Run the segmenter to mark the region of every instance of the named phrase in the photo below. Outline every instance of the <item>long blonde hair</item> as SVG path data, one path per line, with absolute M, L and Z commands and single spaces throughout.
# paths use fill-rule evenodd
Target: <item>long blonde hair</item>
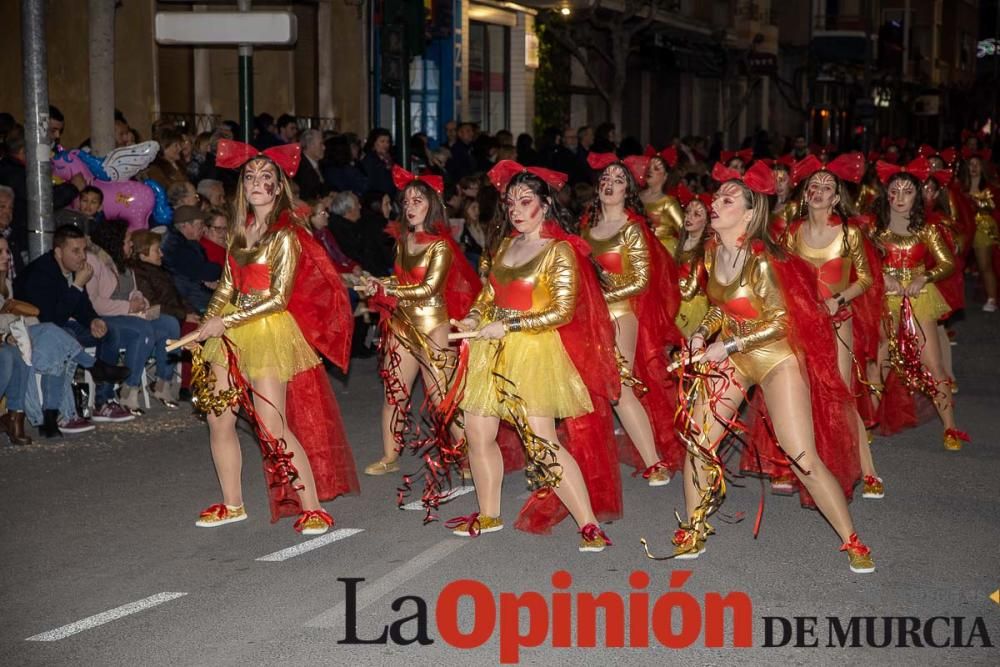
M 245 228 L 248 217 L 252 211 L 252 207 L 246 197 L 244 182 L 244 178 L 247 167 L 255 161 L 264 160 L 277 172 L 279 185 L 274 205 L 267 218 L 266 225 L 268 229 L 275 223 L 283 211 L 287 211 L 292 222 L 308 229 L 307 222 L 302 220 L 294 211 L 293 203 L 293 193 L 289 179 L 278 165 L 265 156 L 258 156 L 248 161 L 241 169 L 239 183 L 233 205 L 233 214 L 227 239 L 227 250 L 238 249 L 245 249 L 247 245 Z

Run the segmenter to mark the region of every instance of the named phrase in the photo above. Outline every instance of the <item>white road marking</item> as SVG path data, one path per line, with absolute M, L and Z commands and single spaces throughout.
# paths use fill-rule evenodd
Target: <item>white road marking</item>
M 184 592 L 163 592 L 138 601 L 129 603 L 113 609 L 88 617 L 76 622 L 27 638 L 26 641 L 57 641 L 86 630 L 94 628 L 112 621 L 150 608 L 188 594 Z
M 449 539 L 436 544 L 375 581 L 363 584 L 358 593 L 356 611 L 360 611 L 411 579 L 447 557 L 457 550 L 470 543 L 474 538 Z M 345 604 L 342 600 L 337 605 L 308 621 L 304 626 L 315 628 L 340 628 L 345 617 Z
M 475 490 L 475 486 L 455 487 L 440 501 L 443 504 L 449 502 L 455 498 L 472 492 Z M 408 510 L 417 511 L 424 510 L 424 507 L 421 501 L 413 501 L 402 506 L 402 510 Z
M 364 529 L 350 528 L 334 530 L 316 538 L 302 542 L 291 547 L 257 558 L 256 561 L 273 562 L 280 562 L 300 555 L 334 542 L 344 539 L 364 531 Z

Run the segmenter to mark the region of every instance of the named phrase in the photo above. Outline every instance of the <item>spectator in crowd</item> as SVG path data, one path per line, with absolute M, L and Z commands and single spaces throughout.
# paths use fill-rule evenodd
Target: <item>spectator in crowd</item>
M 116 147 L 122 147 L 132 145 L 135 143 L 131 129 L 124 117 L 116 117 L 115 122 L 115 135 Z
M 323 164 L 322 171 L 324 181 L 330 190 L 337 192 L 351 191 L 360 196 L 367 190 L 368 184 L 366 176 L 359 167 L 353 155 L 351 144 L 347 135 L 340 135 L 329 139 L 326 143 L 326 159 Z
M 182 298 L 199 314 L 203 314 L 221 275 L 222 267 L 209 261 L 199 241 L 204 234 L 204 222 L 208 215 L 197 206 L 188 205 L 175 209 L 173 227 L 167 232 L 162 247 L 163 265 L 173 276 L 175 285 Z
M 517 156 L 517 161 L 524 166 L 535 166 L 539 165 L 539 156 L 533 146 L 533 138 L 528 133 L 523 133 L 518 136 L 516 144 Z
M 609 122 L 605 122 L 597 126 L 593 144 L 590 149 L 592 152 L 601 153 L 615 153 L 617 150 L 617 143 L 616 128 L 614 124 Z
M 791 151 L 796 160 L 801 160 L 809 155 L 809 149 L 807 140 L 804 135 L 799 134 L 795 136 Z
M 367 189 L 388 193 L 394 197 L 397 191 L 390 173 L 393 165 L 391 132 L 384 128 L 375 128 L 370 132 L 364 147 L 364 157 L 361 165 L 367 177 Z
M 199 181 L 197 187 L 197 193 L 200 199 L 206 206 L 211 207 L 220 208 L 225 207 L 226 203 L 225 190 L 222 182 L 215 179 L 206 178 Z
M 579 152 L 589 153 L 592 147 L 595 137 L 594 129 L 590 126 L 585 125 L 579 128 L 577 132 L 579 147 Z
M 462 233 L 460 241 L 465 250 L 466 257 L 473 267 L 478 267 L 481 256 L 486 245 L 486 231 L 480 220 L 480 207 L 477 199 L 464 199 L 460 216 L 464 222 Z
M 0 237 L 7 241 L 9 252 L 15 275 L 24 268 L 25 259 L 14 237 L 12 226 L 13 218 L 15 194 L 13 189 L 4 185 L 0 185 Z
M 325 148 L 321 131 L 317 129 L 308 129 L 302 133 L 300 140 L 302 159 L 293 180 L 299 185 L 300 197 L 304 200 L 313 200 L 325 196 L 328 192 L 328 188 L 324 182 L 321 170 L 320 161 L 324 158 Z
M 63 114 L 60 109 L 53 105 L 49 105 L 49 138 L 53 150 L 57 150 L 61 149 L 61 139 L 65 125 L 65 119 Z
M 375 225 L 362 220 L 362 208 L 357 196 L 350 192 L 341 192 L 334 195 L 330 209 L 332 214 L 330 219 L 329 228 L 341 249 L 352 259 L 361 265 L 362 269 L 376 276 L 385 276 L 389 274 L 392 261 L 385 253 L 382 237 L 385 233 Z
M 210 208 L 207 212 L 204 235 L 200 238 L 199 242 L 205 252 L 207 259 L 211 262 L 219 265 L 220 267 L 224 265 L 227 248 L 228 222 L 228 216 L 223 208 Z
M 501 147 L 515 147 L 514 135 L 508 130 L 502 129 L 497 132 L 495 136 L 498 142 Z
M 185 180 L 185 181 L 172 184 L 166 191 L 168 204 L 175 210 L 182 206 L 199 206 L 202 201 L 193 184 Z
M 445 123 L 445 140 L 443 143 L 444 146 L 450 149 L 457 140 L 457 124 L 454 120 L 450 120 Z
M 0 340 L 0 396 L 6 400 L 6 410 L 0 418 L 0 431 L 4 432 L 12 445 L 31 445 L 32 440 L 25 430 L 25 400 L 29 375 L 29 370 L 17 346 Z
M 53 239 L 53 249 L 35 260 L 14 280 L 14 294 L 20 300 L 28 302 L 38 308 L 40 322 L 51 322 L 65 329 L 85 348 L 96 347 L 99 363 L 91 370 L 96 384 L 95 407 L 92 420 L 96 422 L 122 422 L 134 419 L 132 414 L 116 403 L 113 382 L 122 376 L 116 367 L 122 340 L 120 331 L 111 329 L 96 313 L 85 288 L 94 275 L 86 256 L 87 240 L 80 228 L 70 225 L 65 225 L 56 229 Z
M 168 389 L 174 374 L 174 361 L 167 358 L 166 341 L 179 338 L 180 330 L 178 320 L 162 313 L 159 307 L 153 307 L 138 287 L 134 271 L 127 266 L 126 258 L 132 256 L 132 243 L 126 222 L 118 220 L 108 220 L 92 234 L 91 239 L 95 247 L 87 252 L 87 260 L 95 274 L 87 285 L 87 290 L 95 310 L 111 328 L 121 330 L 126 362 L 131 371 L 120 391 L 121 404 L 137 416 L 142 414 L 139 403 L 146 362 L 152 355 L 155 359 L 157 384 L 163 394 L 165 385 Z
M 10 187 L 14 193 L 14 207 L 12 225 L 12 238 L 17 249 L 23 252 L 27 247 L 28 230 L 27 215 L 28 201 L 25 144 L 23 128 L 12 129 L 7 138 L 7 152 L 0 160 L 0 184 Z M 82 176 L 76 174 L 70 182 L 54 185 L 52 190 L 53 210 L 60 210 L 70 205 L 86 185 Z
M 277 130 L 274 117 L 270 114 L 265 112 L 258 115 L 254 120 L 254 129 L 252 143 L 254 147 L 261 151 L 274 146 L 279 145 L 284 142 L 279 141 L 276 135 Z
M 193 142 L 192 150 L 190 159 L 187 164 L 187 171 L 188 179 L 194 182 L 199 182 L 202 180 L 200 175 L 205 171 L 205 167 L 208 156 L 212 151 L 212 132 L 201 132 L 196 137 Z
M 457 129 L 457 141 L 449 147 L 451 151 L 451 156 L 446 165 L 446 171 L 450 179 L 455 182 L 476 171 L 476 164 L 472 152 L 472 146 L 476 136 L 476 125 L 469 122 L 462 122 Z
M 91 232 L 105 220 L 103 209 L 103 193 L 97 188 L 93 186 L 87 186 L 81 192 L 77 201 L 77 210 L 80 216 L 75 222 L 84 229 L 85 233 L 89 234 Z
M 486 173 L 496 164 L 500 145 L 496 138 L 483 133 L 478 136 L 473 145 L 472 154 L 476 167 L 476 172 Z
M 188 182 L 186 166 L 182 159 L 183 136 L 176 130 L 169 128 L 160 129 L 158 140 L 160 147 L 159 153 L 145 173 L 145 178 L 151 179 L 159 183 L 166 190 L 176 184 Z
M 298 142 L 299 130 L 295 116 L 288 114 L 282 114 L 278 119 L 276 123 L 277 137 L 279 144 L 286 144 Z

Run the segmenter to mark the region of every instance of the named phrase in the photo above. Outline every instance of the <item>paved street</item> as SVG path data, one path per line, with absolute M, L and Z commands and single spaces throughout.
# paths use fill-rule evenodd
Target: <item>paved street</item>
M 650 633 L 651 648 L 554 649 L 550 631 L 541 647 L 521 650 L 522 664 L 659 664 L 676 658 L 694 664 L 942 664 L 957 659 L 966 664 L 1000 664 L 999 648 L 905 648 L 827 648 L 827 617 L 875 616 L 964 617 L 963 641 L 979 616 L 993 644 L 1000 644 L 1000 607 L 988 598 L 1000 585 L 1000 469 L 997 317 L 974 309 L 957 327 L 958 421 L 974 439 L 960 454 L 943 450 L 937 421 L 875 445 L 876 460 L 888 491 L 884 501 L 855 500 L 851 508 L 863 539 L 872 546 L 879 570 L 873 575 L 852 575 L 834 534 L 817 513 L 801 509 L 797 499 L 768 495 L 760 538 L 753 540 L 752 521 L 761 489 L 755 480 L 731 489 L 726 512 L 746 512 L 749 518 L 736 526 L 715 521 L 718 531 L 699 560 L 656 562 L 646 559 L 638 540 L 647 536 L 655 552 L 666 552 L 681 494 L 679 481 L 655 490 L 632 478 L 625 478 L 626 518 L 606 528 L 617 545 L 601 554 L 580 554 L 570 520 L 544 538 L 511 529 L 525 488 L 521 474 L 508 475 L 503 493 L 508 529 L 472 540 L 451 537 L 440 522 L 423 526 L 420 512 L 395 509 L 395 477 L 362 478 L 362 494 L 327 504 L 339 531 L 311 541 L 294 533 L 291 520 L 269 524 L 258 455 L 250 437 L 244 433 L 244 489 L 250 520 L 210 531 L 193 527 L 198 511 L 220 498 L 209 454 L 207 427 L 184 410 L 170 414 L 158 409 L 137 422 L 22 448 L 0 447 L 0 560 L 2 564 L 0 654 L 4 665 L 370 665 L 495 664 L 499 659 L 499 627 L 479 649 L 459 650 L 443 642 L 434 613 L 439 593 L 450 582 L 464 578 L 482 581 L 497 599 L 501 592 L 539 591 L 552 606 L 551 574 L 563 568 L 573 576 L 571 592 L 629 591 L 628 574 L 639 569 L 651 575 L 650 601 L 668 591 L 672 570 L 693 570 L 683 589 L 701 604 L 707 592 L 745 591 L 753 602 L 753 649 L 706 649 L 704 632 L 682 653 L 662 647 Z M 335 383 L 359 468 L 378 456 L 379 389 L 371 360 L 355 363 L 349 383 Z M 363 578 L 357 597 L 358 637 L 370 640 L 395 620 L 416 613 L 413 600 L 392 611 L 393 599 L 416 595 L 427 601 L 429 645 L 344 645 L 345 587 L 337 578 Z M 765 648 L 764 616 L 818 616 L 817 648 Z M 445 518 L 475 510 L 474 494 L 464 494 L 442 509 Z M 473 628 L 468 597 L 459 607 L 462 631 Z M 416 634 L 413 620 L 402 628 L 404 638 Z M 283 551 L 304 544 L 312 550 Z

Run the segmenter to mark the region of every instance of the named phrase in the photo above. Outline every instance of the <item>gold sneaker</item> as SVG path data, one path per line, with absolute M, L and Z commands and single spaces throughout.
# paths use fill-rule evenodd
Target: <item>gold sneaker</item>
M 778 495 L 793 495 L 795 491 L 795 478 L 793 474 L 788 474 L 775 477 L 771 479 L 771 492 Z
M 672 541 L 675 547 L 674 554 L 674 559 L 697 559 L 705 550 L 705 539 L 695 531 L 688 529 L 682 528 L 675 531 Z
M 857 573 L 870 573 L 875 571 L 875 565 L 871 555 L 870 549 L 859 540 L 856 533 L 852 533 L 848 542 L 843 544 L 840 549 L 842 551 L 847 551 L 849 558 L 851 571 Z
M 304 511 L 294 525 L 295 530 L 304 535 L 320 535 L 325 533 L 334 525 L 334 520 L 325 510 L 319 509 L 320 510 Z
M 364 474 L 371 476 L 381 476 L 393 472 L 399 471 L 398 459 L 390 462 L 380 460 L 367 466 L 364 470 Z
M 863 498 L 872 499 L 880 499 L 884 498 L 884 487 L 883 480 L 879 477 L 871 475 L 864 476 Z
M 649 473 L 648 484 L 651 487 L 656 487 L 665 486 L 670 483 L 671 479 L 669 470 L 665 468 L 659 468 Z
M 944 433 L 944 439 L 943 443 L 946 450 L 951 451 L 961 451 L 963 442 L 971 442 L 968 434 L 957 429 L 947 429 Z
M 231 506 L 223 504 L 216 504 L 207 508 L 200 513 L 199 518 L 195 525 L 199 527 L 216 527 L 235 522 L 246 520 L 248 516 L 243 505 L 237 506 Z
M 579 548 L 579 552 L 601 552 L 608 546 L 613 546 L 613 544 L 601 528 L 596 524 L 592 523 L 585 525 L 581 531 L 582 538 Z
M 497 532 L 503 529 L 503 523 L 501 517 L 491 517 L 477 513 L 474 513 L 470 515 L 457 517 L 446 522 L 445 526 L 452 530 L 453 534 L 465 537 L 475 537 L 483 533 Z

